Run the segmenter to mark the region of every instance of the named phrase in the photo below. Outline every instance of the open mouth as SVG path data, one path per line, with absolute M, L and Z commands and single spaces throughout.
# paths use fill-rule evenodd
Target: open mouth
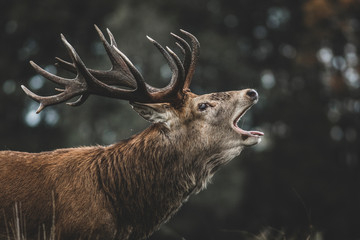
M 254 130 L 248 131 L 243 129 L 238 126 L 238 122 L 239 122 L 241 118 L 251 106 L 250 106 L 244 110 L 234 119 L 233 124 L 233 128 L 236 132 L 240 134 L 243 140 L 245 140 L 250 137 L 254 137 L 259 138 L 264 135 L 264 133 L 260 131 L 252 131 Z

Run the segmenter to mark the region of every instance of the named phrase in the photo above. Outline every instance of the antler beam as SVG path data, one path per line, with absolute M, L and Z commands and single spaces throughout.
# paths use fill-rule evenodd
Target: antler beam
M 71 106 L 78 106 L 84 103 L 90 94 L 144 103 L 168 102 L 175 105 L 181 103 L 185 93 L 188 89 L 198 60 L 200 45 L 197 39 L 191 34 L 183 30 L 179 31 L 191 39 L 191 46 L 182 38 L 172 33 L 170 34 L 176 39 L 176 44 L 180 49 L 184 55 L 183 61 L 168 47 L 164 48 L 157 42 L 151 38 L 147 37 L 163 55 L 167 62 L 172 72 L 172 76 L 168 85 L 163 88 L 156 88 L 149 85 L 145 82 L 141 74 L 128 58 L 118 48 L 112 33 L 107 29 L 110 41 L 110 43 L 106 40 L 100 29 L 95 25 L 96 32 L 97 31 L 112 64 L 111 69 L 106 71 L 89 69 L 85 65 L 73 47 L 61 33 L 61 38 L 68 52 L 72 62 L 68 62 L 57 57 L 55 65 L 76 74 L 75 78 L 69 79 L 58 76 L 48 72 L 40 67 L 32 61 L 29 62 L 37 72 L 44 77 L 57 84 L 61 85 L 64 89 L 55 89 L 61 93 L 50 96 L 41 96 L 37 95 L 24 86 L 21 86 L 25 93 L 34 100 L 40 103 L 37 113 L 41 112 L 45 107 L 65 102 L 75 97 L 80 97 L 74 102 L 66 103 Z

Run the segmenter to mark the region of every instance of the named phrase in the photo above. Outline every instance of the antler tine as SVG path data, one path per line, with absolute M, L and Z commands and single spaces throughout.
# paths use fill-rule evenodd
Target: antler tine
M 68 42 L 63 34 L 61 34 L 61 39 L 63 43 L 67 50 L 70 57 L 71 58 L 76 69 L 79 67 L 83 67 L 84 65 L 84 64 L 79 56 L 71 44 Z
M 176 44 L 181 50 L 184 55 L 184 59 L 183 61 L 185 72 L 186 76 L 187 75 L 191 62 L 191 48 L 190 46 L 184 39 L 173 33 L 170 34 L 177 40 Z
M 137 92 L 142 92 L 148 94 L 148 86 L 145 82 L 142 75 L 141 74 L 138 70 L 125 54 L 121 52 L 118 48 L 114 47 L 114 48 L 118 54 L 122 57 L 126 64 L 133 76 L 135 81 L 136 81 L 137 86 L 135 90 Z
M 85 79 L 81 77 L 79 73 L 76 78 L 72 80 L 60 77 L 50 73 L 46 71 L 40 67 L 32 61 L 29 62 L 32 66 L 39 74 L 53 82 L 63 86 L 64 88 L 61 93 L 51 96 L 44 97 L 35 94 L 28 89 L 22 85 L 22 88 L 26 94 L 34 100 L 40 103 L 40 105 L 36 112 L 38 113 L 48 106 L 64 102 L 76 96 L 82 95 L 87 90 L 85 82 Z M 61 33 L 62 40 L 66 47 L 68 51 L 70 56 L 74 62 L 75 67 L 80 68 L 83 64 L 81 60 L 78 56 L 76 52 L 73 48 L 67 41 Z M 81 105 L 87 97 L 87 93 L 86 96 L 80 98 L 76 101 L 68 104 L 74 106 Z
M 184 80 L 184 68 L 180 60 L 177 56 L 170 48 L 166 47 L 166 49 L 159 44 L 158 42 L 151 38 L 152 37 L 147 36 L 148 40 L 156 46 L 156 47 L 162 54 L 167 61 L 168 64 L 172 72 L 172 76 L 170 81 L 168 85 L 161 89 L 152 88 L 157 92 L 161 92 L 164 94 L 169 94 L 170 92 L 173 94 L 177 92 L 179 87 L 180 86 L 181 86 Z
M 133 80 L 131 74 L 127 74 L 121 71 L 119 71 L 115 73 L 110 70 L 106 71 L 96 70 L 88 68 L 86 69 L 96 78 L 108 85 L 117 85 L 134 89 L 136 88 L 136 84 Z M 72 73 L 76 74 L 77 72 L 76 68 L 75 68 L 74 64 L 73 64 L 62 59 L 57 57 L 55 57 L 55 66 L 61 67 L 62 68 Z
M 116 47 L 116 43 L 113 36 L 109 30 L 108 31 L 109 36 L 111 41 L 111 44 L 109 44 L 107 40 L 105 38 L 102 32 L 97 26 L 98 25 L 94 25 L 97 32 L 102 42 L 105 49 L 112 64 L 114 69 L 121 69 L 128 74 L 132 74 L 131 73 L 126 63 L 123 59 L 118 53 L 115 49 Z
M 175 42 L 175 43 L 180 50 L 183 55 L 185 55 L 186 51 L 185 53 L 185 49 L 181 46 L 182 45 L 177 42 Z
M 25 93 L 31 98 L 36 101 L 40 103 L 40 104 L 36 112 L 36 113 L 40 113 L 44 108 L 48 106 L 53 105 L 64 102 L 82 93 L 81 89 L 75 92 L 70 93 L 66 91 L 64 91 L 56 95 L 50 96 L 45 96 L 47 97 L 37 95 L 31 91 L 23 85 L 21 85 L 22 88 Z M 79 105 L 85 100 L 81 100 L 81 96 L 78 100 L 73 103 L 67 103 L 70 105 Z
M 64 60 L 58 57 L 55 57 L 55 65 L 75 74 L 77 73 L 76 70 L 75 66 L 71 63 Z
M 29 61 L 32 66 L 39 74 L 55 83 L 62 85 L 66 85 L 70 84 L 69 79 L 67 79 L 57 76 L 46 71 L 40 67 L 35 63 L 33 61 Z M 33 99 L 39 102 L 40 102 L 40 106 L 36 113 L 38 113 L 44 108 L 49 105 L 53 105 L 47 103 L 49 98 L 44 99 L 46 98 L 37 95 L 33 93 L 28 89 L 24 86 L 22 84 L 22 88 L 25 92 L 28 95 Z M 85 97 L 81 97 L 76 101 L 71 103 L 67 103 L 67 104 L 72 106 L 76 106 L 80 105 L 86 100 L 87 96 Z M 65 94 L 62 95 L 57 95 L 58 98 L 69 96 Z M 63 92 L 66 91 L 63 89 L 57 89 L 56 87 L 56 90 Z M 64 98 L 64 101 L 68 100 Z
M 83 103 L 87 98 L 89 94 L 89 88 L 95 85 L 100 86 L 101 91 L 105 89 L 107 85 L 100 82 L 93 77 L 87 70 L 84 64 L 81 59 L 78 55 L 75 50 L 67 41 L 65 37 L 61 33 L 61 38 L 73 62 L 72 66 L 76 68 L 77 76 L 73 79 L 68 79 L 57 76 L 46 71 L 38 66 L 38 65 L 31 61 L 30 63 L 36 71 L 44 77 L 64 87 L 61 93 L 51 96 L 46 96 L 46 97 L 37 95 L 32 92 L 23 85 L 22 88 L 26 94 L 34 100 L 41 104 L 36 112 L 38 113 L 48 106 L 64 102 L 76 96 L 81 96 L 77 101 L 69 103 L 68 105 L 77 106 Z
M 117 49 L 117 44 L 113 35 L 109 29 L 108 28 L 106 29 L 110 39 L 110 45 L 116 47 Z
M 32 61 L 30 61 L 31 66 L 41 75 L 45 78 L 46 78 L 51 81 L 55 83 L 60 85 L 64 85 L 67 84 L 68 80 L 68 79 L 57 76 L 43 69 L 34 62 Z
M 191 62 L 189 66 L 187 71 L 186 78 L 184 86 L 184 89 L 188 89 L 191 83 L 192 78 L 195 71 L 195 69 L 200 53 L 200 44 L 196 37 L 190 33 L 186 31 L 181 29 L 180 31 L 191 39 L 192 50 L 191 53 Z
M 185 78 L 185 70 L 183 65 L 181 61 L 177 55 L 168 47 L 166 47 L 167 50 L 175 61 L 176 64 L 179 70 L 177 76 L 176 81 L 175 81 L 168 87 L 170 88 L 173 95 L 178 97 L 178 98 L 182 99 L 183 95 L 183 89 Z
M 94 24 L 96 31 L 97 31 L 107 53 L 110 60 L 112 64 L 112 69 L 104 71 L 99 70 L 95 70 L 87 68 L 87 69 L 93 76 L 101 81 L 106 84 L 111 85 L 115 85 L 127 87 L 135 89 L 137 85 L 137 83 L 134 78 L 127 64 L 115 48 L 117 45 L 113 36 L 111 32 L 107 29 L 111 43 L 109 44 L 105 38 L 101 30 Z M 55 65 L 60 67 L 66 70 L 76 74 L 77 72 L 75 65 L 60 58 L 56 57 L 55 60 L 56 61 Z
M 139 100 L 150 101 L 150 95 L 149 95 L 144 81 L 141 75 L 126 56 L 120 52 L 117 48 L 114 48 L 120 55 L 125 61 L 131 72 L 134 76 L 134 80 L 135 80 L 137 84 L 137 88 L 133 90 L 122 89 L 118 88 L 108 85 L 97 79 L 90 73 L 81 59 L 72 46 L 66 41 L 65 37 L 61 36 L 65 45 L 68 50 L 70 55 L 77 70 L 77 78 L 85 84 L 87 85 L 87 92 L 109 97 L 122 99 L 129 100 L 137 99 Z M 108 44 L 104 37 L 103 42 Z M 111 51 L 111 54 L 115 54 L 115 52 Z M 136 70 L 137 71 L 133 71 L 132 67 Z M 78 101 L 73 104 L 77 105 Z M 139 95 L 140 92 L 143 95 Z M 81 103 L 84 101 L 80 101 Z

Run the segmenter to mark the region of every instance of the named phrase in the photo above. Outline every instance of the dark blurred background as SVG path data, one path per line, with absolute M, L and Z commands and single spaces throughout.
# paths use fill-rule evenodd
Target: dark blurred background
M 101 29 L 110 28 L 118 42 L 119 47 L 136 65 L 151 84 L 162 87 L 169 80 L 170 72 L 164 59 L 144 36 L 149 35 L 164 45 L 174 46 L 170 33 L 182 28 L 196 35 L 201 43 L 201 57 L 191 89 L 198 94 L 251 87 L 258 89 L 260 100 L 240 123 L 247 129 L 255 129 L 265 131 L 264 139 L 258 146 L 247 149 L 216 175 L 208 189 L 193 197 L 151 240 L 170 239 L 242 239 L 255 237 L 265 239 L 360 239 L 360 177 L 359 173 L 360 133 L 360 83 L 359 68 L 360 4 L 359 0 L 221 0 L 170 0 L 164 1 L 116 0 L 32 0 L 0 1 L 0 149 L 37 152 L 65 147 L 113 143 L 140 131 L 148 124 L 130 109 L 128 103 L 99 97 L 91 97 L 81 108 L 73 108 L 64 104 L 48 108 L 38 115 L 34 114 L 38 104 L 25 96 L 20 87 L 22 83 L 37 93 L 46 95 L 52 93 L 54 85 L 37 74 L 28 64 L 31 59 L 52 73 L 58 72 L 52 64 L 55 56 L 69 59 L 58 35 L 62 32 L 74 46 L 89 68 L 107 69 L 110 65 L 93 26 L 97 24 Z

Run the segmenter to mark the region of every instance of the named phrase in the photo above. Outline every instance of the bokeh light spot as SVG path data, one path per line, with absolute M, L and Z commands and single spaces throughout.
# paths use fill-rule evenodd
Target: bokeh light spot
M 39 75 L 34 75 L 36 76 L 31 77 L 29 83 L 30 88 L 36 90 L 37 90 L 43 87 L 44 83 L 44 79 L 43 77 Z
M 329 64 L 331 61 L 333 57 L 333 53 L 331 49 L 326 47 L 321 48 L 317 53 L 317 56 L 318 60 L 324 64 Z
M 346 83 L 349 87 L 358 88 L 360 87 L 360 80 L 359 73 L 353 68 L 348 68 L 344 73 L 345 78 L 346 82 Z
M 344 134 L 343 130 L 338 126 L 333 126 L 330 131 L 330 137 L 335 141 L 339 141 L 343 138 Z
M 161 66 L 160 69 L 160 75 L 162 79 L 168 81 L 169 78 L 171 77 L 172 73 L 168 65 L 166 64 L 165 64 Z
M 258 26 L 254 28 L 253 33 L 254 37 L 258 39 L 262 39 L 266 38 L 267 34 L 267 29 L 263 26 Z
M 39 124 L 41 120 L 40 115 L 36 114 L 37 113 L 33 110 L 30 110 L 26 113 L 25 118 L 25 123 L 30 127 L 35 127 Z
M 6 80 L 3 85 L 3 92 L 8 95 L 9 95 L 15 92 L 16 88 L 16 84 L 14 80 Z
M 274 87 L 276 83 L 274 74 L 273 73 L 271 70 L 266 70 L 262 73 L 261 77 L 261 81 L 262 85 L 265 89 L 270 89 Z
M 342 71 L 346 69 L 347 65 L 345 59 L 341 56 L 337 56 L 333 58 L 331 62 L 333 67 L 337 70 L 338 70 Z
M 296 49 L 292 46 L 288 44 L 284 44 L 280 46 L 280 52 L 283 56 L 287 58 L 292 59 L 296 57 L 297 53 Z
M 271 7 L 268 11 L 267 26 L 274 29 L 282 27 L 285 24 L 289 21 L 290 17 L 290 13 L 288 9 L 283 7 Z
M 45 118 L 44 116 L 45 123 L 49 125 L 50 126 L 54 126 L 58 123 L 59 119 L 60 118 L 58 113 L 53 109 L 47 109 L 45 112 Z

